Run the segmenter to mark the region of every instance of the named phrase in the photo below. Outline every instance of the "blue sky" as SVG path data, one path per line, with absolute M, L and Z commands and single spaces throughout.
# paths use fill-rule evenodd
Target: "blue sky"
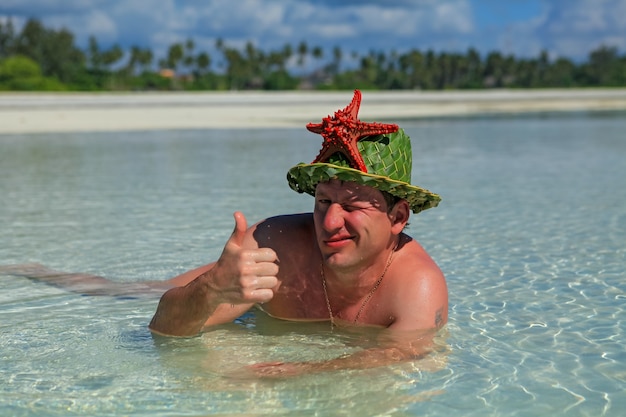
M 320 46 L 328 56 L 336 45 L 347 55 L 352 52 L 363 54 L 369 51 L 404 52 L 411 49 L 462 52 L 473 46 L 483 55 L 495 50 L 521 57 L 535 57 L 544 49 L 553 57 L 567 57 L 577 61 L 586 59 L 591 51 L 602 45 L 615 46 L 621 55 L 626 53 L 626 0 L 272 0 L 1 0 L 0 5 L 0 21 L 10 17 L 18 28 L 30 17 L 38 18 L 49 28 L 67 27 L 75 35 L 78 46 L 85 49 L 89 35 L 94 35 L 103 48 L 117 43 L 126 49 L 133 45 L 151 48 L 158 57 L 163 57 L 168 46 L 192 38 L 195 42 L 197 51 L 215 52 L 215 39 L 222 38 L 229 46 L 238 47 L 249 41 L 262 50 L 277 50 L 287 43 L 294 46 L 305 40 L 309 46 Z

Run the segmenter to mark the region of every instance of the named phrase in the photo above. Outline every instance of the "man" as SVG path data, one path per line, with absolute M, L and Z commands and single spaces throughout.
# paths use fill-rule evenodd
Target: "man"
M 309 130 L 321 134 L 324 140 L 322 150 L 313 163 L 295 165 L 286 176 L 292 189 L 315 196 L 313 213 L 277 216 L 262 221 L 249 228 L 243 213 L 235 213 L 235 229 L 218 261 L 191 271 L 169 281 L 174 287 L 163 295 L 149 327 L 156 334 L 188 337 L 220 324 L 231 322 L 254 306 L 274 317 L 289 320 L 315 321 L 326 320 L 333 326 L 376 326 L 387 329 L 384 343 L 378 348 L 323 363 L 285 364 L 281 363 L 259 364 L 253 368 L 261 375 L 282 375 L 305 371 L 374 366 L 422 356 L 430 350 L 433 333 L 447 322 L 448 300 L 445 278 L 435 263 L 418 243 L 403 232 L 411 213 L 437 206 L 440 196 L 410 184 L 412 156 L 409 137 L 395 125 L 362 122 L 357 119 L 362 94 L 357 90 L 351 103 L 320 123 L 306 125 Z

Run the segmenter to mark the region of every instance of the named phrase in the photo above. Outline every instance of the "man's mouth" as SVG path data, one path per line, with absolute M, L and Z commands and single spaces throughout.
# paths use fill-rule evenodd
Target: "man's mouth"
M 354 237 L 350 236 L 341 236 L 339 237 L 334 237 L 324 240 L 325 245 L 328 247 L 333 248 L 337 248 L 342 247 L 352 242 Z

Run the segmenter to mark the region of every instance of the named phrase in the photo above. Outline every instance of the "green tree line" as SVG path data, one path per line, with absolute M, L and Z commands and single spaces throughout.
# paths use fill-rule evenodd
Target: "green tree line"
M 198 49 L 192 39 L 170 45 L 164 57 L 156 57 L 150 49 L 134 46 L 125 52 L 118 44 L 103 50 L 95 37 L 90 37 L 86 50 L 76 47 L 74 36 L 68 29 L 48 29 L 38 20 L 30 18 L 18 33 L 10 20 L 0 24 L 0 90 L 52 90 L 97 91 L 124 90 L 244 90 L 249 89 L 280 90 L 303 89 L 409 89 L 440 90 L 453 89 L 607 87 L 626 86 L 626 55 L 619 55 L 617 48 L 602 46 L 591 52 L 586 61 L 578 63 L 566 58 L 551 59 L 544 50 L 536 58 L 520 58 L 494 51 L 482 57 L 473 47 L 462 53 L 411 50 L 403 53 L 392 51 L 372 51 L 363 55 L 354 52 L 347 56 L 338 46 L 328 53 L 318 46 L 312 47 L 303 41 L 296 45 L 287 44 L 276 50 L 265 51 L 248 42 L 243 49 L 232 48 L 219 38 L 215 43 L 216 57 Z

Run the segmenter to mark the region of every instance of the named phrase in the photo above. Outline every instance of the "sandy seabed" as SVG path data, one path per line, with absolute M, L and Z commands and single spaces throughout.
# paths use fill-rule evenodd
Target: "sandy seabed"
M 352 98 L 352 91 L 326 92 L 295 92 L 208 92 L 186 93 L 177 92 L 115 93 L 0 93 L 0 134 L 97 131 L 123 131 L 175 129 L 302 127 L 309 122 L 318 122 L 323 117 L 345 107 Z M 435 92 L 405 91 L 364 92 L 359 116 L 363 121 L 397 122 L 407 119 L 484 114 L 573 111 L 603 111 L 626 110 L 626 88 L 613 89 L 576 89 L 458 91 Z

